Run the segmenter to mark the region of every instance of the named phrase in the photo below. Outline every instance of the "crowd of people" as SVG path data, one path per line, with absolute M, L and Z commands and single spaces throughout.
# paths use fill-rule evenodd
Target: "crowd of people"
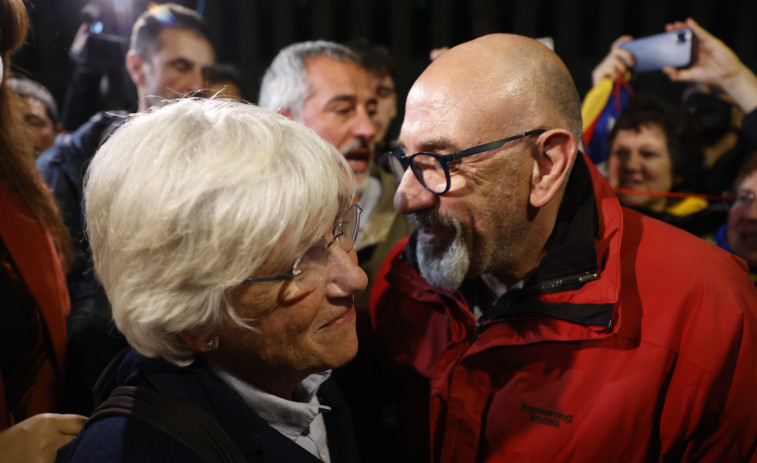
M 544 43 L 514 34 L 492 34 L 436 51 L 408 93 L 398 136 L 390 129 L 403 99 L 395 90 L 395 63 L 388 48 L 365 41 L 304 41 L 282 48 L 265 71 L 257 100 L 241 92 L 239 70 L 218 62 L 206 20 L 193 10 L 172 3 L 152 5 L 136 19 L 123 63 L 138 96 L 133 108 L 67 108 L 65 132 L 54 97 L 34 80 L 14 74 L 10 56 L 23 46 L 30 22 L 24 0 L 0 0 L 0 287 L 5 345 L 0 355 L 0 462 L 185 461 L 467 462 L 478 461 L 753 461 L 757 456 L 757 421 L 751 395 L 757 384 L 757 136 L 757 77 L 728 46 L 691 19 L 666 25 L 668 32 L 689 27 L 698 42 L 690 67 L 661 69 L 671 81 L 688 83 L 680 103 L 633 93 L 635 56 L 621 46 L 633 38 L 621 35 L 591 75 L 595 87 L 582 102 L 566 64 Z M 586 107 L 602 91 L 623 86 L 628 97 L 604 133 L 587 131 Z M 83 25 L 73 47 L 79 51 L 89 29 Z M 88 91 L 78 80 L 68 93 Z

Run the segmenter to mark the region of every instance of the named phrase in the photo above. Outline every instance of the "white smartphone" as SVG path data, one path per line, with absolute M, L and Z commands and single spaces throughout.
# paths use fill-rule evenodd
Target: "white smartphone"
M 635 64 L 632 70 L 636 73 L 641 73 L 659 70 L 666 66 L 681 68 L 690 66 L 695 55 L 696 37 L 690 29 L 685 28 L 673 31 L 640 38 L 621 44 L 620 47 L 629 51 L 634 55 Z

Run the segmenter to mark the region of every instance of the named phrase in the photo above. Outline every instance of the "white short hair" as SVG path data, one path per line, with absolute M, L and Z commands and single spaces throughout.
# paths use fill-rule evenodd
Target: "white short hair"
M 178 334 L 187 330 L 210 334 L 228 319 L 244 324 L 229 304 L 227 293 L 257 271 L 287 271 L 307 244 L 329 232 L 338 214 L 353 202 L 354 188 L 351 171 L 341 155 L 311 130 L 284 117 L 250 104 L 220 99 L 181 99 L 155 110 L 133 116 L 97 151 L 88 170 L 84 188 L 89 237 L 96 272 L 111 302 L 116 325 L 135 349 L 147 357 L 161 356 L 178 365 L 190 364 L 194 354 Z
M 296 43 L 283 48 L 274 59 L 264 74 L 261 84 L 259 100 L 259 105 L 270 110 L 279 111 L 283 109 L 290 110 L 295 117 L 300 115 L 305 102 L 310 96 L 312 92 L 307 76 L 307 59 L 323 56 L 342 62 L 349 62 L 361 65 L 360 57 L 351 49 L 343 45 L 327 41 L 320 40 Z

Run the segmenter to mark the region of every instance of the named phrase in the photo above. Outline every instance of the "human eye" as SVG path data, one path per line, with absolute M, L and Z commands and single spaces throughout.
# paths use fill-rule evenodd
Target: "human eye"
M 345 117 L 351 115 L 355 110 L 354 106 L 350 104 L 346 103 L 340 103 L 334 105 L 330 108 L 332 112 L 340 116 L 344 116 Z
M 369 102 L 366 106 L 366 112 L 372 117 L 376 115 L 378 111 L 377 110 L 377 103 L 375 102 Z
M 36 128 L 44 128 L 46 125 L 44 121 L 40 118 L 35 116 L 29 116 L 25 118 L 25 123 L 29 126 Z
M 381 98 L 386 98 L 390 96 L 394 93 L 394 89 L 381 85 L 383 86 L 378 86 L 376 89 L 376 95 Z
M 610 154 L 610 155 L 615 157 L 619 159 L 624 159 L 628 158 L 629 154 L 629 151 L 625 149 L 621 148 L 617 148 L 613 150 L 612 150 Z
M 450 173 L 454 173 L 459 171 L 462 161 L 462 159 L 458 159 L 451 161 L 448 165 L 448 169 Z
M 177 59 L 170 64 L 176 70 L 183 73 L 188 72 L 192 70 L 194 66 L 194 64 L 188 60 L 184 59 Z
M 750 190 L 741 190 L 738 194 L 736 200 L 737 202 L 747 204 L 747 203 L 751 203 L 754 199 L 755 197 L 755 193 Z

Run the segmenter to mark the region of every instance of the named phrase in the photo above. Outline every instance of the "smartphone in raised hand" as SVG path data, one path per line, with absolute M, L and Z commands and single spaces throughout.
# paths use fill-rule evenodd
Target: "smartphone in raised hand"
M 635 64 L 632 72 L 639 73 L 657 71 L 667 66 L 678 68 L 682 68 L 690 66 L 695 55 L 696 37 L 690 29 L 686 28 L 677 30 L 643 37 L 621 44 L 620 47 L 634 54 Z

